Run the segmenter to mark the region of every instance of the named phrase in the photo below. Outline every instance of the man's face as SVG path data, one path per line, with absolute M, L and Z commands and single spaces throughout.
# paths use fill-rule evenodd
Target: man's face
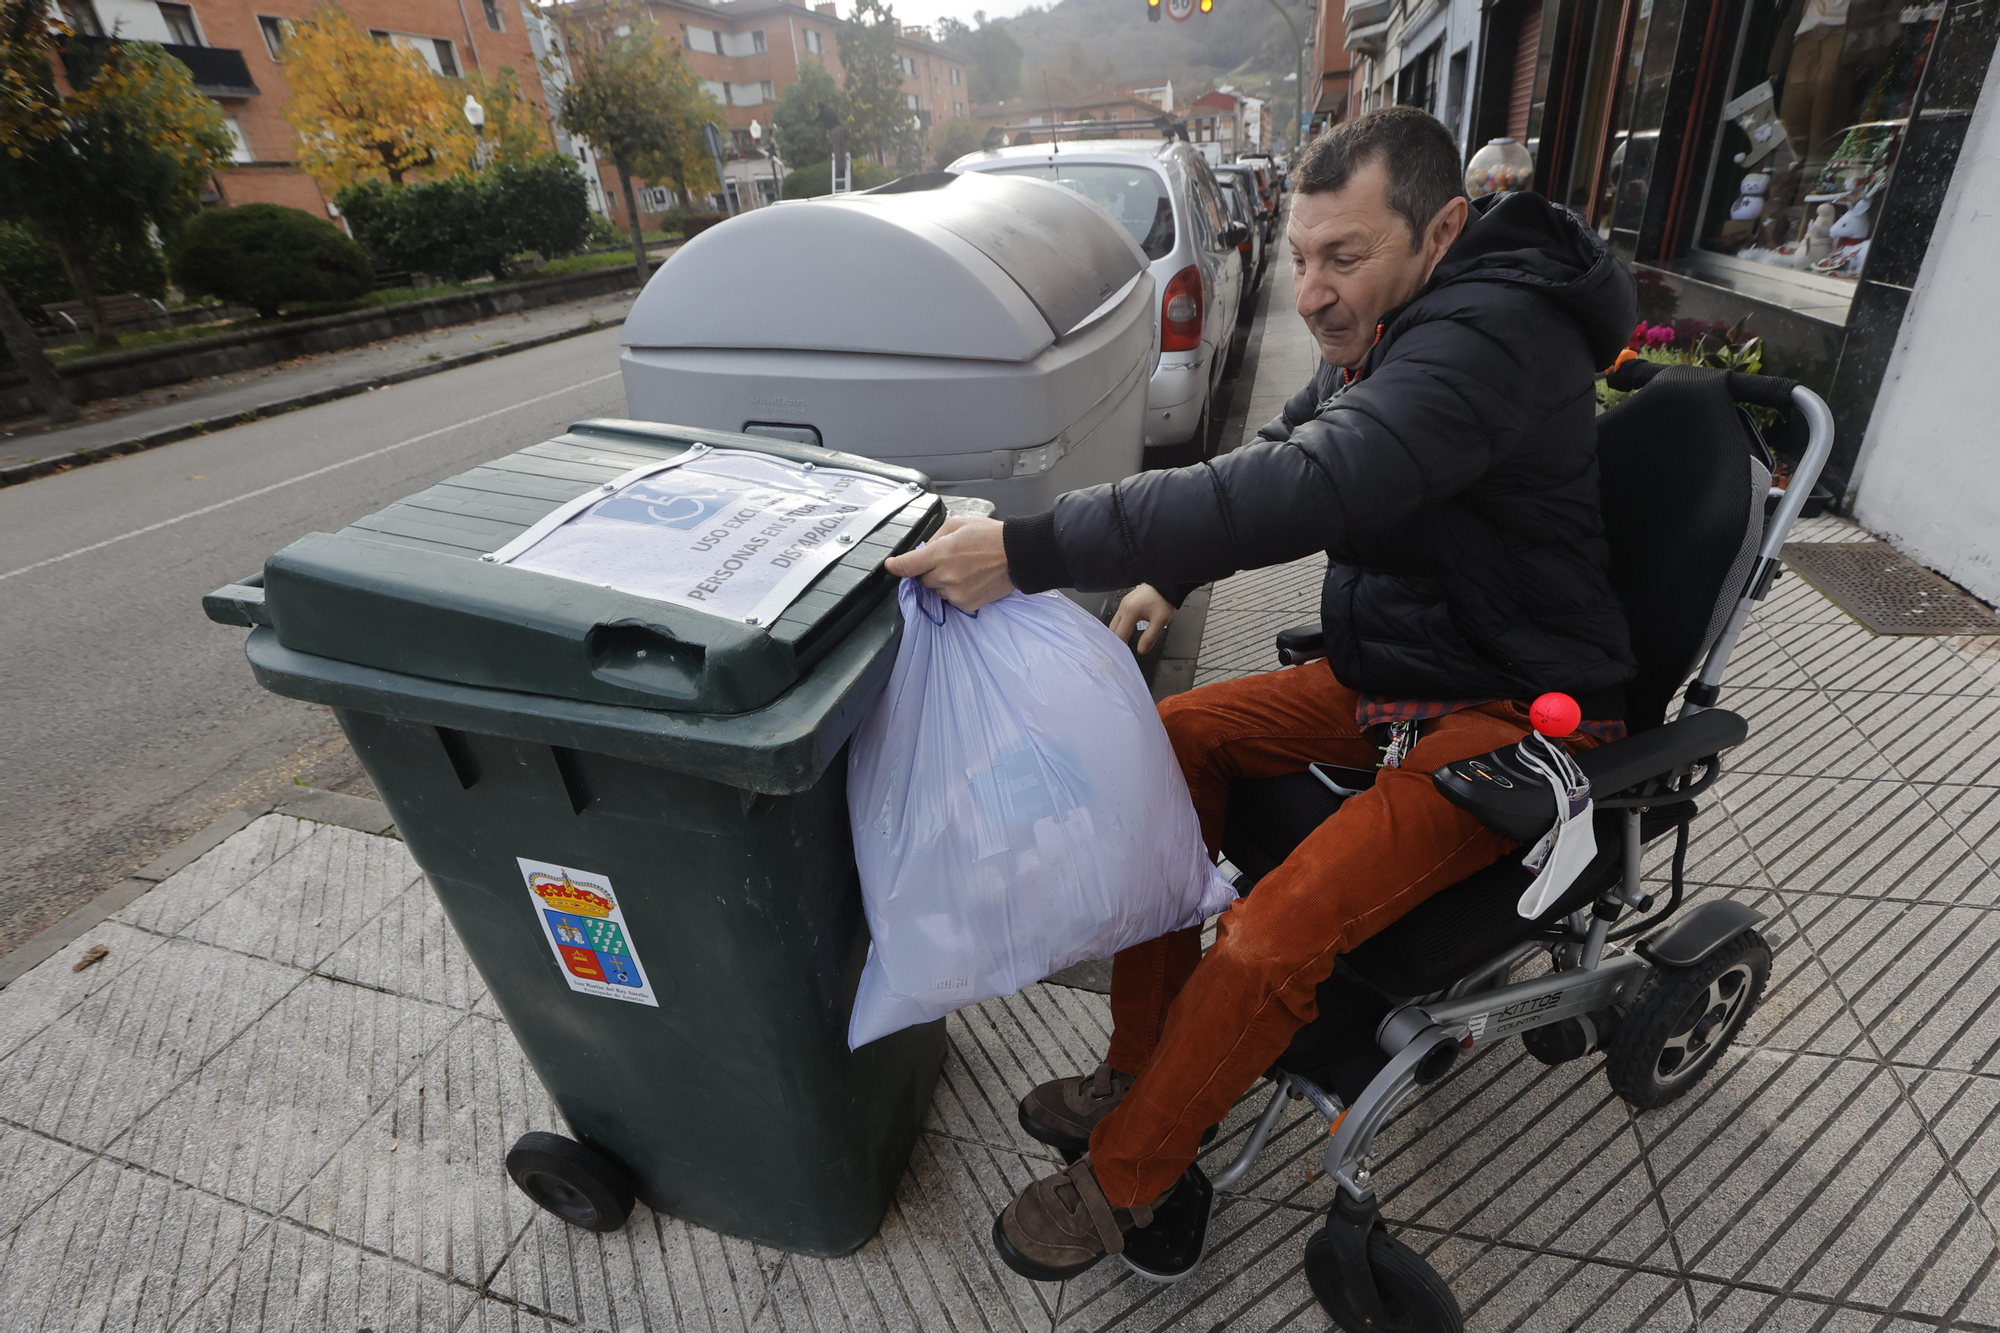
M 1415 295 L 1464 225 L 1467 207 L 1462 199 L 1453 201 L 1431 222 L 1422 245 L 1414 245 L 1406 222 L 1388 206 L 1388 175 L 1379 160 L 1356 169 L 1342 189 L 1295 195 L 1287 228 L 1296 281 L 1297 310 L 1317 340 L 1327 363 L 1351 369 L 1358 367 L 1371 348 L 1380 316 Z

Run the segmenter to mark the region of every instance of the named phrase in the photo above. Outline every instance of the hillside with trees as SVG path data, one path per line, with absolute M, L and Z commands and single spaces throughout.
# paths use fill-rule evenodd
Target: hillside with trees
M 1294 85 L 1283 80 L 1296 68 L 1296 50 L 1284 22 L 1268 0 L 1216 0 L 1210 13 L 1195 12 L 1187 21 L 1148 21 L 1143 0 L 1063 0 L 1045 8 L 1029 8 L 1014 18 L 983 21 L 983 14 L 945 34 L 947 43 L 975 60 L 974 97 L 981 100 L 1018 96 L 1031 104 L 1040 97 L 1060 101 L 1121 84 L 1154 85 L 1172 80 L 1177 99 L 1185 102 L 1210 87 L 1225 83 L 1270 101 L 1274 132 L 1291 121 Z M 1313 10 L 1298 0 L 1280 0 L 1303 36 L 1309 36 Z M 1012 50 L 1019 50 L 1013 78 L 1007 77 Z

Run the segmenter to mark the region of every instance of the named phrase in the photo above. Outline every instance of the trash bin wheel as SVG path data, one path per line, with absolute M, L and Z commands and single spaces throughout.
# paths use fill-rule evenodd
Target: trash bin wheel
M 613 1232 L 624 1226 L 634 1202 L 635 1190 L 628 1173 L 621 1166 L 597 1151 L 561 1135 L 537 1131 L 523 1135 L 506 1156 L 506 1170 L 513 1181 L 534 1203 L 572 1225 L 598 1232 Z
M 1606 1072 L 1613 1088 L 1633 1109 L 1653 1109 L 1677 1099 L 1703 1077 L 1735 1037 L 1759 1003 L 1773 963 L 1771 948 L 1758 932 L 1748 929 L 1690 967 L 1663 967 L 1645 984 L 1608 1045 Z
M 1306 1244 L 1303 1266 L 1310 1286 L 1337 1327 L 1350 1333 L 1362 1333 L 1367 1330 L 1383 1333 L 1462 1333 L 1463 1321 L 1458 1302 L 1445 1282 L 1420 1255 L 1389 1234 L 1379 1223 L 1373 1225 L 1367 1238 L 1367 1261 L 1385 1321 L 1378 1324 L 1363 1317 L 1348 1299 L 1332 1239 L 1324 1233 L 1332 1228 L 1352 1225 L 1337 1217 L 1329 1217 L 1325 1227 Z

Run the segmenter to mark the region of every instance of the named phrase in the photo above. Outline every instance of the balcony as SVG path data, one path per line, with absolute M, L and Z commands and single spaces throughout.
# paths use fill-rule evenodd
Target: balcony
M 197 91 L 212 98 L 242 98 L 260 95 L 241 52 L 233 48 L 221 48 L 162 43 L 160 48 L 188 69 Z M 63 55 L 66 75 L 72 83 L 86 82 L 104 58 L 113 39 L 102 37 L 72 36 L 65 40 Z
M 254 83 L 241 52 L 237 49 L 169 44 L 163 44 L 163 50 L 187 67 L 198 91 L 208 96 L 218 98 L 240 98 L 258 95 L 259 91 Z
M 1361 0 L 1361 2 L 1348 5 L 1345 12 L 1346 33 L 1343 45 L 1346 50 L 1371 58 L 1379 58 L 1384 51 L 1394 0 Z

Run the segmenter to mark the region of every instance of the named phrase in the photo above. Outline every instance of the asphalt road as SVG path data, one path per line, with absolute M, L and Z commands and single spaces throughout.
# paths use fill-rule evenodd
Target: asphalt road
M 609 330 L 0 491 L 0 932 L 2 954 L 239 804 L 272 800 L 292 784 L 373 794 L 328 710 L 270 695 L 255 684 L 242 654 L 244 631 L 209 623 L 200 610 L 201 595 L 260 568 L 267 555 L 309 531 L 329 531 L 470 466 L 553 436 L 580 418 L 624 415 L 616 329 Z M 1218 447 L 1225 452 L 1244 436 L 1266 318 L 1288 316 L 1289 276 L 1274 265 L 1239 340 L 1237 372 L 1222 386 L 1213 413 Z
M 0 491 L 0 922 L 0 953 L 8 950 L 236 805 L 273 796 L 294 781 L 344 791 L 366 786 L 327 709 L 274 697 L 254 684 L 242 652 L 244 631 L 210 624 L 199 609 L 202 594 L 260 568 L 265 556 L 307 532 L 331 530 L 469 466 L 558 434 L 576 419 L 625 414 L 615 329 Z

